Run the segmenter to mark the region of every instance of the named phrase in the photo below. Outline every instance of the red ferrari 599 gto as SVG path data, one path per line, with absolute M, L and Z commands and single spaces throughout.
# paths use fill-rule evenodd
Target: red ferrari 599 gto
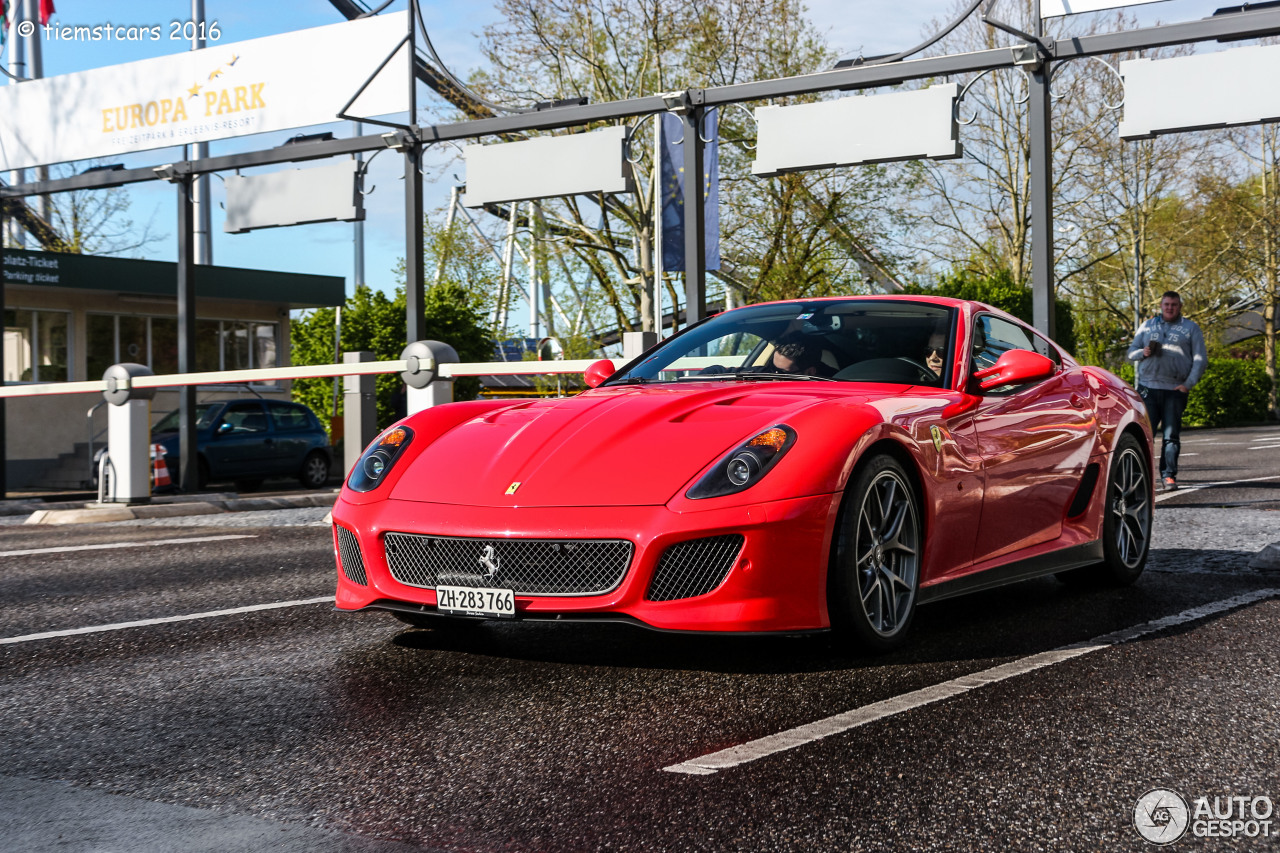
M 1049 573 L 1115 584 L 1133 583 L 1145 566 L 1152 526 L 1151 434 L 1140 397 L 1103 369 L 1083 366 L 1019 319 L 980 303 L 941 298 L 877 296 L 804 300 L 747 306 L 721 313 L 682 331 L 617 371 L 605 360 L 586 373 L 590 390 L 566 399 L 458 402 L 415 414 L 382 433 L 355 466 L 333 510 L 340 610 L 387 610 L 411 625 L 432 626 L 478 619 L 622 620 L 669 631 L 784 632 L 837 629 L 871 649 L 889 649 L 904 640 L 919 604 Z

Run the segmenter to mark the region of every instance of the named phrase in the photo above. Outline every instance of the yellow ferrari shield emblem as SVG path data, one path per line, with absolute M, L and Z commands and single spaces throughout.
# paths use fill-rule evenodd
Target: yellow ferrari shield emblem
M 516 493 L 521 484 L 520 482 L 514 482 L 510 484 L 505 493 L 507 495 L 512 495 Z
M 933 425 L 930 429 L 933 443 L 938 453 L 941 454 L 943 447 L 944 432 L 938 425 Z

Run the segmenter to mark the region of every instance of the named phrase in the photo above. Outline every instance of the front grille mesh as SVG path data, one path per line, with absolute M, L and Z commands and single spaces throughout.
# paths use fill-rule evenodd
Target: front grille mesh
M 384 537 L 387 561 L 392 577 L 402 584 L 433 589 L 438 585 L 512 589 L 516 594 L 577 596 L 601 594 L 612 590 L 620 584 L 632 559 L 633 544 L 626 540 L 562 540 L 446 537 L 388 532 Z
M 335 525 L 337 532 L 341 569 L 348 579 L 357 584 L 367 586 L 367 577 L 357 538 L 352 532 L 339 525 Z
M 738 533 L 692 540 L 673 545 L 664 551 L 655 571 L 645 598 L 651 601 L 669 601 L 705 595 L 723 583 L 735 562 L 744 542 L 744 537 Z

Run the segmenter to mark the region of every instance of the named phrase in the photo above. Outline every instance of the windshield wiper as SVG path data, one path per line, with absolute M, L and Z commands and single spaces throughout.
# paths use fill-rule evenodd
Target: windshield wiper
M 804 374 L 776 373 L 760 372 L 762 373 L 739 373 L 738 378 L 745 380 L 795 381 L 821 381 L 838 382 L 842 381 L 832 377 L 828 377 Z
M 646 378 L 637 376 L 618 380 L 610 380 L 604 384 L 613 385 L 636 385 L 649 383 L 651 380 Z

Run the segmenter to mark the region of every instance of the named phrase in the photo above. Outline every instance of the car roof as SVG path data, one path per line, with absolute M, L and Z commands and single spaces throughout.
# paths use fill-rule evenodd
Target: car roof
M 953 297 L 919 294 L 881 294 L 879 295 L 860 295 L 828 296 L 779 300 L 740 306 L 727 310 L 736 310 L 764 305 L 807 304 L 823 302 L 873 301 L 875 302 L 898 301 L 932 304 L 944 307 L 960 307 L 966 305 L 989 307 L 982 303 Z

